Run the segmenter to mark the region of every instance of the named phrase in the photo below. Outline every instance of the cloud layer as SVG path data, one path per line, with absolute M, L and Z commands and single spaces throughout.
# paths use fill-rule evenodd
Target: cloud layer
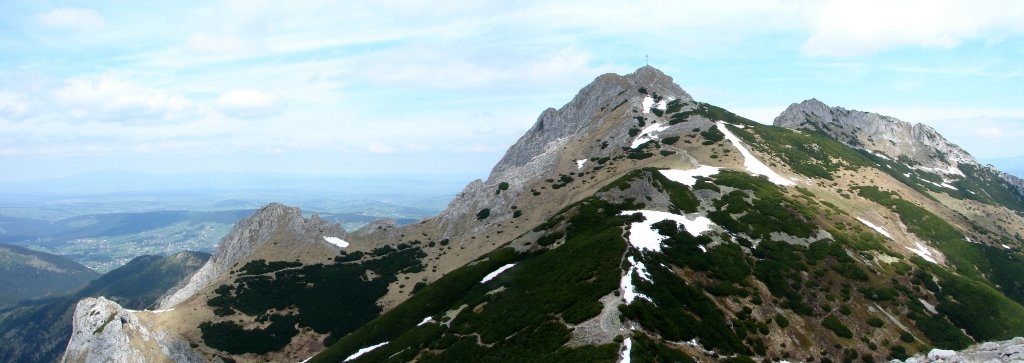
M 628 73 L 645 63 L 645 55 L 697 98 L 746 113 L 768 122 L 789 103 L 816 96 L 834 104 L 940 125 L 953 119 L 977 129 L 950 129 L 970 151 L 990 157 L 1010 149 L 1013 122 L 1024 120 L 1018 100 L 1024 45 L 1024 4 L 1008 0 L 784 1 L 780 0 L 694 1 L 470 3 L 448 6 L 422 2 L 387 3 L 320 1 L 289 2 L 232 0 L 173 3 L 0 3 L 0 161 L 27 176 L 38 167 L 69 168 L 68 173 L 110 165 L 147 169 L 165 166 L 167 154 L 194 161 L 180 167 L 201 170 L 230 165 L 315 172 L 463 168 L 482 174 L 546 107 L 559 107 L 598 75 L 608 72 Z M 268 166 L 267 154 L 283 160 L 305 159 L 318 170 L 286 161 Z M 96 164 L 69 161 L 73 155 L 90 155 Z M 402 157 L 441 161 L 403 164 Z

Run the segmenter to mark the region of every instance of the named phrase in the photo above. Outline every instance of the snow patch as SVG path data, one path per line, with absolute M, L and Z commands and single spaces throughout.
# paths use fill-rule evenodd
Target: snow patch
M 633 210 L 631 211 L 623 211 L 620 215 L 631 215 L 637 213 L 641 213 L 645 219 L 644 221 L 631 223 L 629 230 L 629 243 L 639 250 L 657 251 L 661 252 L 661 241 L 666 238 L 651 226 L 654 224 L 664 220 L 672 220 L 683 225 L 686 231 L 695 236 L 711 230 L 715 223 L 706 217 L 695 214 L 689 216 L 685 216 L 666 212 L 647 210 Z
M 337 246 L 341 248 L 347 248 L 350 244 L 347 242 L 338 237 L 324 236 L 323 239 L 327 242 Z
M 883 153 L 875 151 L 871 151 L 872 154 L 881 158 L 888 161 L 889 161 L 893 160 L 891 159 Z
M 701 165 L 694 169 L 684 170 L 679 170 L 675 169 L 669 170 L 660 170 L 660 173 L 667 178 L 671 180 L 691 187 L 695 185 L 696 181 L 696 177 L 706 177 L 717 174 L 722 169 L 718 167 L 708 166 Z
M 925 308 L 927 310 L 932 314 L 934 315 L 938 314 L 938 312 L 935 307 L 929 303 L 925 300 L 918 298 L 919 301 Z
M 652 123 L 652 124 L 644 128 L 631 144 L 631 148 L 635 148 L 639 146 L 648 141 L 657 140 L 657 136 L 653 134 L 662 131 L 668 128 L 668 126 L 661 124 L 656 124 Z
M 920 180 L 925 182 L 936 186 L 941 188 L 945 188 L 955 190 L 959 190 L 959 189 L 945 182 L 941 183 L 936 183 L 926 179 L 917 178 Z
M 707 253 L 707 250 L 705 246 L 703 245 L 698 245 L 698 247 L 702 252 L 703 253 Z
M 641 262 L 637 261 L 631 256 L 627 258 L 630 265 L 626 272 L 620 281 L 620 287 L 623 292 L 623 299 L 626 304 L 630 304 L 637 298 L 641 298 L 653 303 L 653 301 L 646 295 L 636 292 L 635 286 L 633 285 L 632 278 L 633 273 L 636 272 L 640 278 L 652 283 L 653 281 L 647 270 L 645 265 Z
M 915 248 L 908 248 L 908 249 L 924 259 L 929 262 L 934 263 L 938 263 L 933 257 L 932 252 L 924 245 L 920 242 L 915 242 L 916 246 Z
M 654 99 L 650 96 L 645 96 L 645 97 L 642 101 L 642 103 L 643 113 L 646 114 L 650 112 L 651 107 L 655 104 Z
M 576 164 L 578 169 L 582 169 L 585 164 L 588 160 L 589 159 L 579 159 L 581 160 L 576 160 Z
M 655 108 L 665 111 L 667 108 L 667 101 L 664 99 L 658 102 L 654 101 L 653 97 L 649 96 L 645 96 L 642 102 L 643 113 L 645 114 L 650 113 L 651 107 Z M 674 98 L 669 98 L 668 101 L 674 100 Z
M 1007 245 L 1003 244 L 1001 246 L 1005 249 L 1011 249 L 1011 247 Z
M 877 232 L 890 239 L 891 240 L 893 239 L 892 235 L 886 230 L 885 229 L 870 222 L 862 218 L 858 217 L 856 219 L 870 228 L 871 228 Z
M 368 347 L 363 348 L 354 353 L 342 361 L 347 362 L 356 359 L 361 356 L 369 352 L 387 344 L 388 342 L 387 341 Z
M 623 342 L 624 349 L 621 354 L 620 359 L 620 363 L 630 363 L 631 361 L 630 357 L 631 353 L 631 349 L 632 345 L 631 338 L 626 338 Z
M 781 176 L 755 157 L 741 142 L 738 137 L 729 130 L 721 120 L 715 123 L 718 128 L 733 145 L 737 148 L 744 158 L 744 165 L 751 174 L 766 176 L 772 182 L 781 186 L 788 186 L 795 185 L 794 182 Z
M 952 165 L 948 165 L 945 169 L 941 168 L 936 168 L 920 166 L 915 169 L 917 169 L 941 174 L 948 175 L 957 175 L 965 178 L 965 174 L 956 166 Z
M 430 323 L 435 322 L 435 321 L 432 317 L 428 316 L 429 317 L 424 318 L 421 322 L 417 324 L 417 326 L 421 326 Z
M 499 275 L 500 274 L 509 269 L 515 265 L 514 263 L 510 264 L 507 264 L 488 274 L 479 282 L 481 283 L 485 283 L 493 279 Z
M 635 261 L 633 256 L 629 256 L 627 260 L 629 261 L 631 265 L 636 267 L 636 271 L 641 278 L 649 282 L 653 282 L 651 277 L 647 270 L 646 266 L 641 262 Z

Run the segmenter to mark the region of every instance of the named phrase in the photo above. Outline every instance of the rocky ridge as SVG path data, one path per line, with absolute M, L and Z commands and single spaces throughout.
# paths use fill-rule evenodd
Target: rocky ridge
M 511 147 L 493 168 L 486 180 L 476 180 L 467 185 L 436 218 L 443 232 L 442 238 L 482 231 L 485 226 L 508 218 L 512 211 L 513 202 L 525 191 L 527 186 L 535 183 L 545 175 L 559 169 L 560 163 L 576 162 L 569 152 L 592 159 L 609 156 L 619 151 L 620 147 L 629 146 L 634 137 L 628 134 L 627 110 L 650 109 L 652 105 L 644 105 L 644 100 L 652 97 L 637 97 L 636 90 L 643 89 L 648 95 L 656 95 L 664 101 L 678 100 L 688 103 L 693 102 L 692 97 L 675 83 L 672 78 L 654 67 L 645 66 L 628 75 L 604 74 L 585 87 L 568 103 L 559 109 L 549 108 L 542 112 L 533 126 Z M 566 150 L 571 144 L 579 144 L 585 135 L 604 134 L 603 144 L 590 145 L 581 150 Z M 488 206 L 491 214 L 498 217 L 486 222 L 477 222 L 473 217 L 482 206 Z M 507 183 L 507 190 L 495 193 L 502 183 Z
M 891 117 L 878 114 L 828 106 L 814 98 L 790 106 L 774 121 L 774 125 L 793 129 L 820 132 L 848 146 L 871 154 L 879 168 L 902 182 L 913 186 L 920 191 L 928 190 L 949 195 L 959 199 L 970 199 L 989 204 L 999 204 L 1017 212 L 1024 211 L 1024 180 L 999 170 L 991 165 L 983 165 L 963 149 L 947 140 L 931 127 L 921 124 L 913 124 Z
M 947 140 L 931 127 L 921 124 L 912 124 L 889 116 L 837 107 L 830 107 L 816 99 L 810 99 L 790 106 L 774 120 L 774 125 L 794 129 L 818 130 L 849 146 L 882 154 L 890 158 L 906 157 L 921 164 L 921 168 L 946 175 L 962 175 L 958 168 L 959 163 L 978 165 L 977 160 L 961 148 Z
M 344 239 L 348 235 L 339 225 L 324 221 L 315 215 L 308 219 L 304 219 L 299 209 L 276 203 L 272 203 L 262 208 L 236 225 L 228 235 L 224 237 L 212 257 L 180 287 L 175 289 L 160 300 L 158 309 L 168 309 L 186 300 L 208 285 L 237 263 L 251 256 L 258 247 L 270 243 L 298 244 L 311 243 L 322 245 L 327 243 L 323 238 L 327 236 Z

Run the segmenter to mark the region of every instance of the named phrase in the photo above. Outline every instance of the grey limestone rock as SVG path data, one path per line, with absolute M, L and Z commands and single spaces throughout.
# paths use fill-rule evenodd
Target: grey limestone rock
M 849 146 L 893 159 L 908 158 L 912 161 L 910 167 L 939 175 L 948 180 L 954 180 L 964 176 L 960 166 L 965 164 L 992 172 L 1017 191 L 1017 194 L 1024 198 L 1024 180 L 997 170 L 992 165 L 982 165 L 970 154 L 958 146 L 947 140 L 931 127 L 921 124 L 912 124 L 889 116 L 828 106 L 815 98 L 791 105 L 774 120 L 774 126 L 822 132 Z
M 62 360 L 66 362 L 206 362 L 200 353 L 191 348 L 188 342 L 176 335 L 163 330 L 143 317 L 139 317 L 140 312 L 123 308 L 115 302 L 100 297 L 83 299 L 77 304 L 73 320 L 73 332 Z M 147 315 L 160 312 L 147 312 Z
M 933 349 L 926 355 L 911 357 L 904 361 L 894 360 L 890 362 L 897 363 L 897 362 L 914 363 L 991 363 L 1014 362 L 1024 362 L 1024 338 L 1018 337 L 1010 340 L 997 342 L 988 342 L 973 346 L 961 351 L 957 351 L 938 349 Z
M 891 158 L 907 157 L 934 171 L 940 171 L 946 175 L 958 173 L 958 164 L 963 163 L 978 165 L 977 160 L 961 148 L 945 139 L 934 128 L 921 124 L 913 124 L 888 116 L 878 114 L 828 106 L 816 99 L 810 99 L 797 104 L 793 104 L 774 120 L 774 125 L 794 129 L 818 130 L 849 146 L 879 153 Z
M 517 196 L 525 191 L 523 187 L 551 172 L 562 161 L 571 156 L 565 154 L 566 147 L 571 143 L 592 132 L 609 120 L 606 110 L 618 107 L 640 108 L 645 95 L 638 93 L 641 88 L 649 94 L 656 94 L 667 99 L 677 99 L 687 103 L 693 103 L 692 97 L 673 82 L 672 78 L 653 67 L 645 66 L 628 75 L 604 74 L 585 87 L 568 103 L 559 109 L 550 108 L 542 112 L 535 123 L 506 153 L 491 171 L 487 179 L 473 181 L 460 193 L 438 217 L 443 235 L 448 236 L 477 231 L 488 223 L 499 222 L 506 219 Z M 606 150 L 595 150 L 593 156 L 605 156 L 620 147 L 629 145 L 633 138 L 626 135 L 629 125 L 623 122 L 615 139 L 607 139 L 610 145 Z M 480 222 L 474 216 L 485 207 L 495 217 Z M 509 189 L 501 193 L 495 193 L 496 188 L 501 182 L 509 183 Z
M 300 209 L 275 203 L 263 207 L 252 215 L 235 225 L 231 232 L 223 238 L 216 251 L 207 262 L 182 285 L 173 289 L 159 301 L 159 309 L 170 308 L 188 299 L 231 268 L 234 264 L 247 258 L 261 245 L 273 241 L 287 246 L 291 244 L 298 246 L 311 243 L 327 243 L 322 239 L 325 235 L 344 239 L 347 235 L 340 225 L 324 221 L 315 215 L 308 219 L 303 219 Z

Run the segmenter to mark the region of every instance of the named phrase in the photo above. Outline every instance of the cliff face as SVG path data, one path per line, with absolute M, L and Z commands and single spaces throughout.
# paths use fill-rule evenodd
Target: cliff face
M 279 249 L 287 250 L 293 247 L 300 250 L 303 244 L 314 244 L 321 245 L 327 243 L 323 238 L 326 236 L 344 239 L 348 235 L 339 225 L 324 221 L 315 216 L 305 220 L 298 208 L 288 207 L 278 203 L 271 203 L 237 224 L 228 235 L 224 238 L 211 258 L 181 286 L 174 289 L 159 301 L 159 309 L 168 309 L 190 298 L 236 264 L 252 256 L 258 247 L 272 243 L 277 244 Z
M 549 108 L 540 115 L 535 123 L 506 153 L 494 167 L 485 181 L 478 180 L 469 184 L 437 218 L 446 237 L 478 231 L 485 224 L 473 218 L 480 209 L 486 206 L 491 214 L 498 216 L 498 220 L 512 213 L 513 202 L 525 191 L 525 186 L 532 184 L 558 168 L 562 163 L 575 163 L 578 156 L 585 155 L 591 159 L 610 156 L 631 143 L 634 137 L 629 134 L 631 111 L 642 111 L 645 115 L 653 108 L 664 110 L 666 102 L 676 100 L 686 103 L 693 103 L 692 97 L 675 83 L 671 77 L 652 67 L 646 66 L 628 75 L 606 74 L 598 77 L 583 89 L 568 103 L 559 109 Z M 605 135 L 601 143 L 588 144 L 580 149 L 584 137 L 595 134 Z M 505 182 L 509 188 L 499 193 L 494 192 Z M 641 88 L 647 95 L 636 93 Z
M 76 307 L 72 335 L 62 361 L 67 362 L 205 362 L 205 359 L 191 348 L 188 342 L 174 334 L 161 329 L 158 325 L 153 323 L 152 316 L 161 312 L 142 312 L 125 309 L 119 305 L 102 297 L 82 299 Z
M 187 251 L 168 256 L 140 256 L 92 281 L 72 295 L 51 299 L 28 301 L 0 313 L 0 336 L 4 337 L 0 348 L 0 362 L 53 362 L 59 360 L 68 344 L 71 335 L 76 305 L 80 299 L 100 296 L 130 309 L 141 309 L 151 306 L 161 295 L 200 268 L 210 255 L 205 253 Z
M 931 127 L 921 124 L 913 124 L 891 117 L 873 113 L 845 109 L 841 107 L 830 107 L 815 99 L 811 99 L 792 105 L 774 120 L 774 125 L 794 129 L 818 130 L 841 142 L 850 146 L 882 154 L 890 158 L 906 157 L 920 164 L 924 168 L 947 175 L 960 175 L 958 164 L 963 163 L 978 165 L 977 160 L 961 148 L 947 140 Z
M 774 125 L 799 130 L 821 132 L 836 140 L 853 148 L 867 151 L 879 158 L 878 162 L 888 173 L 900 168 L 899 173 L 909 178 L 926 179 L 920 184 L 929 189 L 933 186 L 942 191 L 981 201 L 1001 204 L 1017 211 L 1024 211 L 1024 180 L 996 169 L 990 165 L 982 165 L 966 151 L 946 139 L 931 127 L 921 124 L 912 124 L 889 116 L 829 106 L 814 98 L 790 106 L 774 120 Z M 970 190 L 972 184 L 979 190 Z

